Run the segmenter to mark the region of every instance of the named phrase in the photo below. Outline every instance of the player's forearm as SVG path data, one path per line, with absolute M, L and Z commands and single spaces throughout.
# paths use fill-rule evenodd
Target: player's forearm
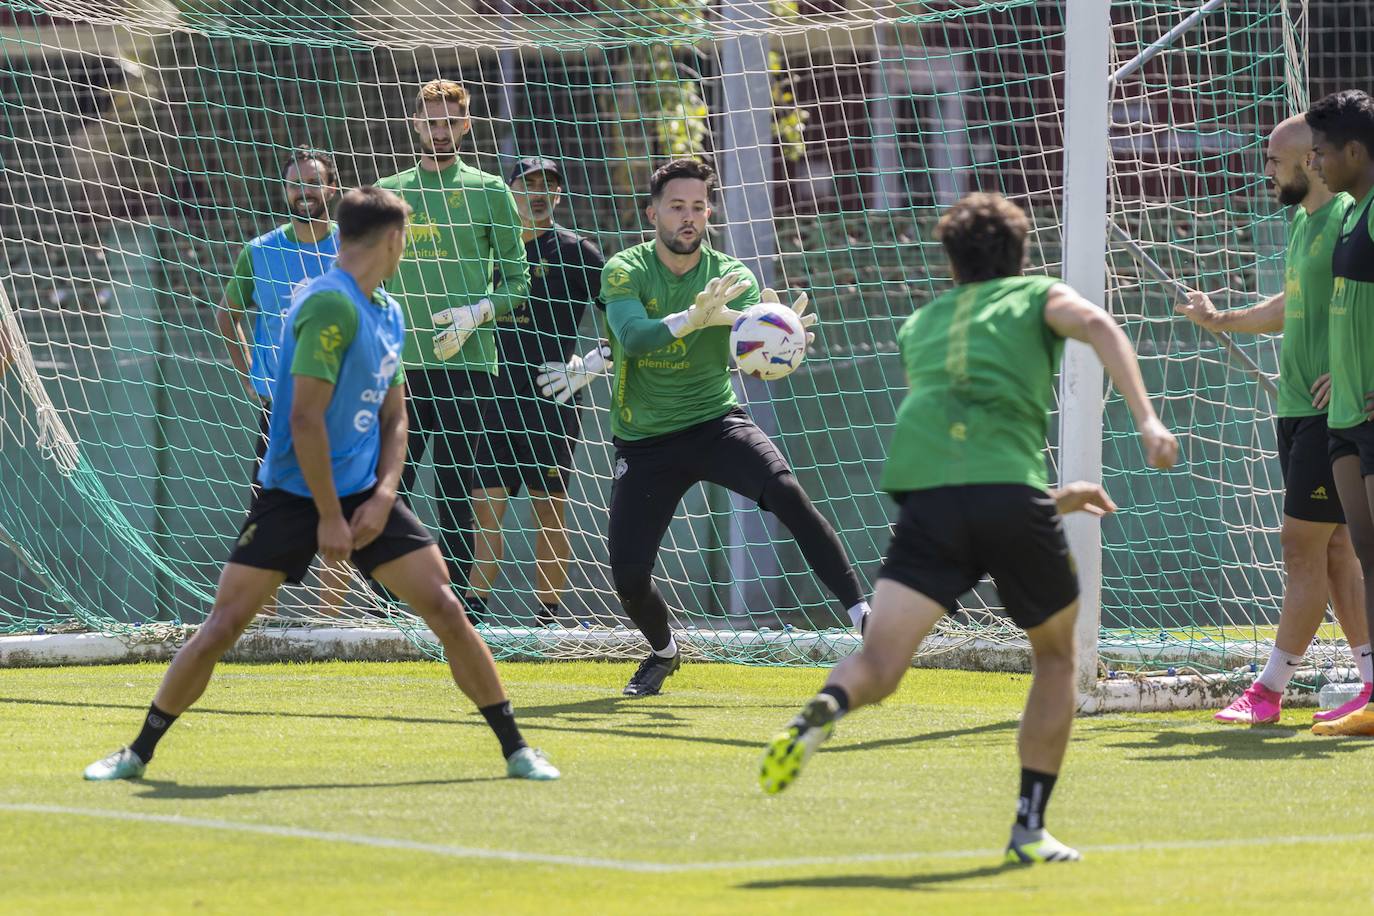
M 313 500 L 322 519 L 342 517 L 342 509 L 333 478 L 327 427 L 323 415 L 316 415 L 293 409 L 290 418 L 292 445 Z
M 499 262 L 498 268 L 499 272 L 492 292 L 487 298 L 492 302 L 496 316 L 502 316 L 510 313 L 522 302 L 528 298 L 530 284 L 529 280 L 528 265 L 522 256 L 519 260 L 505 259 Z
M 1284 319 L 1285 295 L 1281 293 L 1252 307 L 1218 312 L 1212 330 L 1228 333 L 1275 333 L 1283 331 Z
M 1094 350 L 1111 380 L 1126 402 L 1137 427 L 1157 416 L 1148 396 L 1134 349 L 1123 331 L 1109 315 L 1102 312 L 1088 323 L 1084 339 Z
M 251 370 L 251 362 L 250 349 L 240 321 L 242 311 L 233 307 L 226 299 L 217 314 L 218 328 L 225 343 L 231 362 L 242 377 L 248 377 Z
M 635 300 L 621 300 L 607 304 L 607 321 L 627 356 L 640 356 L 665 347 L 675 339 L 671 330 L 661 319 L 649 318 L 642 304 Z

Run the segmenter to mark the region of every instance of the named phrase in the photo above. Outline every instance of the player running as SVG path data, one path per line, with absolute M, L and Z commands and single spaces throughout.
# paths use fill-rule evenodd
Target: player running
M 978 193 L 964 198 L 943 215 L 935 231 L 950 261 L 956 287 L 917 310 L 899 330 L 898 341 L 911 389 L 900 407 L 881 484 L 902 506 L 875 591 L 861 649 L 835 667 L 825 686 L 769 744 L 761 765 L 760 784 L 766 793 L 783 791 L 845 713 L 881 701 L 896 689 L 926 634 L 986 572 L 992 575 L 1009 617 L 1028 634 L 1033 660 L 1033 679 L 1020 728 L 1021 790 L 1006 858 L 1022 863 L 1078 860 L 1079 853 L 1049 835 L 1043 817 L 1066 750 L 1075 710 L 1075 624 L 1079 586 L 1053 494 L 1047 492 L 1044 449 L 1057 369 L 1066 337 L 1091 344 L 1131 411 L 1150 467 L 1165 469 L 1175 464 L 1178 444 L 1153 411 L 1129 340 L 1108 314 L 1054 277 L 1022 276 L 1029 222 L 1022 210 L 998 195 Z M 1082 485 L 1065 490 L 1065 511 L 1078 507 Z M 1086 504 L 1101 511 L 1111 506 L 1099 498 Z
M 609 349 L 599 346 L 582 357 L 574 356 L 579 326 L 588 304 L 599 297 L 604 258 L 595 243 L 553 222 L 564 184 L 557 164 L 545 157 L 519 159 L 508 179 L 522 223 L 531 283 L 528 300 L 497 319 L 497 342 L 501 365 L 493 399 L 484 416 L 485 437 L 478 453 L 473 510 L 476 530 L 475 560 L 468 582 L 467 605 L 482 616 L 504 553 L 502 525 L 509 499 L 528 487 L 535 528 L 537 622 L 556 625 L 571 550 L 565 526 L 566 488 L 580 431 L 577 392 L 609 365 Z M 540 397 L 541 388 L 547 388 L 550 397 Z
M 1287 581 L 1274 648 L 1256 681 L 1235 701 L 1214 716 L 1220 722 L 1252 725 L 1278 722 L 1283 693 L 1320 626 L 1329 598 L 1365 684 L 1363 694 L 1336 709 L 1315 713 L 1316 722 L 1339 718 L 1369 702 L 1372 657 L 1364 614 L 1363 579 L 1341 508 L 1328 450 L 1327 403 L 1330 394 L 1328 315 L 1333 283 L 1332 251 L 1351 200 L 1346 194 L 1333 194 L 1311 167 L 1312 135 L 1302 115 L 1282 121 L 1269 136 L 1265 171 L 1282 206 L 1296 208 L 1289 228 L 1284 292 L 1252 307 L 1218 312 L 1205 294 L 1196 291 L 1176 311 L 1210 331 L 1238 333 L 1282 333 L 1277 414 L 1277 441 L 1285 488 L 1284 515 L 1280 536 Z
M 772 290 L 760 291 L 746 266 L 704 244 L 716 175 L 709 166 L 695 159 L 678 159 L 653 173 L 648 217 L 656 238 L 611 257 L 603 273 L 602 294 L 614 363 L 611 420 L 615 451 L 609 515 L 608 547 L 613 583 L 626 613 L 648 640 L 651 650 L 623 691 L 628 697 L 658 694 L 665 679 L 680 667 L 680 652 L 669 626 L 669 610 L 651 577 L 660 543 L 685 492 L 698 482 L 712 482 L 753 500 L 787 526 L 817 576 L 844 606 L 857 627 L 867 609 L 854 571 L 833 528 L 814 507 L 776 446 L 738 405 L 730 379 L 729 335 L 737 310 L 761 301 L 778 301 Z M 793 307 L 801 316 L 807 300 L 803 294 Z M 815 315 L 805 315 L 803 325 L 814 324 Z
M 328 212 L 339 191 L 338 173 L 333 159 L 327 153 L 302 147 L 294 150 L 282 173 L 290 221 L 249 241 L 240 252 L 217 315 L 217 323 L 232 362 L 242 378 L 251 400 L 261 405 L 260 425 L 250 477 L 255 495 L 258 489 L 257 475 L 265 454 L 271 411 L 270 387 L 276 376 L 285 319 L 293 292 L 309 280 L 322 275 L 333 265 L 338 249 L 338 235 Z M 321 570 L 320 614 L 336 617 L 345 601 L 348 581 L 346 571 L 327 565 Z M 251 334 L 245 334 L 244 325 L 250 311 L 254 313 Z
M 492 319 L 510 312 L 528 293 L 529 279 L 519 218 L 510 192 L 501 179 L 461 162 L 457 147 L 470 129 L 469 94 L 461 84 L 437 79 L 421 87 L 411 122 L 422 150 L 417 166 L 376 183 L 398 193 L 412 207 L 405 257 L 388 289 L 403 307 L 409 329 L 403 360 L 407 373 L 410 434 L 403 490 L 412 494 L 418 465 L 432 436 L 440 535 L 453 582 L 466 584 L 472 556 L 472 517 L 470 500 L 476 451 L 482 435 L 482 418 L 498 368 Z
M 317 551 L 332 563 L 350 559 L 362 573 L 377 580 L 418 613 L 443 645 L 454 681 L 478 707 L 499 740 L 510 777 L 542 780 L 557 779 L 560 773 L 522 738 L 486 644 L 467 621 L 434 541 L 397 493 L 405 457 L 406 431 L 404 372 L 400 365 L 405 332 L 401 308 L 379 287 L 395 270 L 404 248 L 407 207 L 396 195 L 378 188 L 360 188 L 344 194 L 337 213 L 340 247 L 336 266 L 301 289 L 288 315 L 279 373 L 270 391 L 275 405 L 259 492 L 220 578 L 211 615 L 174 658 L 133 743 L 88 766 L 84 777 L 92 781 L 142 777 L 157 745 L 173 722 L 203 694 L 218 661 L 285 581 L 299 582 Z
M 1341 223 L 1332 254 L 1333 289 L 1329 312 L 1330 367 L 1329 440 L 1333 472 L 1353 546 L 1367 583 L 1374 574 L 1374 480 L 1374 428 L 1369 400 L 1374 389 L 1374 224 L 1369 217 L 1374 200 L 1374 99 L 1362 91 L 1348 90 L 1326 96 L 1311 107 L 1305 119 L 1313 135 L 1313 167 L 1333 194 L 1346 193 L 1354 200 Z M 1374 702 L 1332 721 L 1315 723 L 1312 732 L 1321 735 L 1374 735 Z M 1365 587 L 1366 632 L 1374 632 L 1374 589 Z

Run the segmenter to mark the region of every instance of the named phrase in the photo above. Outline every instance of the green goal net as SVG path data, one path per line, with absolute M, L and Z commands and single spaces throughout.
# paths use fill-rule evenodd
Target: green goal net
M 903 318 L 950 283 L 931 229 L 942 207 L 971 190 L 999 190 L 1033 215 L 1032 271 L 1061 270 L 1066 16 L 1061 2 L 859 2 L 855 0 L 329 0 L 308 4 L 259 0 L 0 0 L 0 281 L 5 371 L 0 388 L 0 631 L 25 633 L 71 625 L 124 636 L 200 622 L 246 506 L 258 418 L 229 362 L 214 314 L 241 244 L 285 220 L 280 164 L 297 145 L 334 154 L 345 184 L 367 183 L 413 165 L 418 151 L 407 119 L 417 87 L 436 76 L 462 81 L 473 94 L 474 127 L 461 152 L 468 164 L 503 175 L 517 156 L 553 157 L 566 178 L 560 221 L 612 253 L 647 238 L 642 208 L 653 164 L 674 155 L 705 155 L 723 176 L 712 243 L 743 258 L 766 284 L 808 289 L 822 318 L 817 343 L 802 368 L 781 383 L 739 382 L 741 401 L 776 439 L 869 586 L 888 539 L 892 505 L 876 488 L 889 429 L 904 387 L 893 335 Z M 1301 40 L 1284 2 L 1113 2 L 1112 68 L 1130 69 L 1111 85 L 1109 135 L 1074 140 L 1110 159 L 1110 266 L 1106 303 L 1140 348 L 1148 386 L 1183 442 L 1184 463 L 1170 474 L 1145 473 L 1126 411 L 1108 390 L 1102 472 L 1122 511 L 1103 525 L 1102 661 L 1114 667 L 1223 669 L 1248 662 L 1271 635 L 1283 587 L 1277 535 L 1281 498 L 1270 399 L 1258 377 L 1276 372 L 1275 341 L 1238 340 L 1231 351 L 1172 317 L 1175 283 L 1206 289 L 1224 307 L 1279 289 L 1284 223 L 1261 179 L 1263 135 L 1303 99 Z M 855 645 L 842 610 L 811 575 L 785 531 L 751 505 L 707 485 L 689 492 L 664 542 L 656 573 L 690 649 L 710 657 L 764 664 L 831 660 Z M 485 634 L 498 654 L 543 657 L 639 654 L 643 645 L 623 621 L 607 574 L 605 526 L 612 467 L 605 381 L 588 387 L 566 521 L 572 548 L 560 627 L 534 625 L 534 527 L 526 500 L 512 500 L 506 519 L 506 555 Z M 286 593 L 263 626 L 398 627 L 429 653 L 438 649 L 419 622 L 355 580 L 338 615 L 318 613 L 314 579 Z M 1019 642 L 984 582 L 923 651 L 954 664 L 991 665 Z M 433 457 L 424 459 L 414 503 L 423 521 L 435 526 Z M 589 310 L 578 352 L 603 333 Z

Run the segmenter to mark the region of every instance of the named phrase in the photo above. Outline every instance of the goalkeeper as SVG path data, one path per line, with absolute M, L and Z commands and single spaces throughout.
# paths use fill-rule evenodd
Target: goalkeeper
M 481 618 L 503 555 L 502 524 L 509 498 L 527 486 L 536 523 L 536 619 L 543 624 L 556 624 L 570 550 L 565 524 L 567 482 L 573 467 L 573 455 L 580 433 L 576 393 L 608 365 L 609 350 L 598 346 L 583 357 L 574 356 L 579 326 L 588 304 L 599 296 L 604 258 L 595 243 L 553 223 L 564 183 L 556 162 L 535 156 L 517 162 L 508 180 L 522 221 L 526 257 L 532 269 L 529 299 L 497 319 L 497 343 L 503 370 L 495 383 L 495 397 L 484 415 L 485 436 L 477 458 L 473 499 L 476 531 L 475 558 L 468 584 L 467 604 Z M 551 395 L 541 398 L 540 385 Z
M 707 164 L 679 158 L 652 174 L 648 215 L 656 237 L 610 258 L 603 273 L 602 296 L 614 360 L 611 413 L 615 450 L 608 528 L 608 548 L 613 583 L 626 613 L 648 640 L 651 650 L 623 690 L 628 697 L 658 694 L 665 679 L 680 667 L 680 651 L 669 626 L 669 610 L 651 577 L 660 543 L 685 492 L 698 482 L 711 482 L 743 495 L 774 514 L 791 531 L 812 569 L 859 626 L 867 609 L 856 575 L 833 528 L 814 507 L 776 446 L 738 405 L 730 379 L 729 332 L 737 313 L 729 304 L 744 307 L 778 298 L 771 290 L 760 291 L 744 264 L 704 244 L 716 174 Z M 800 316 L 805 308 L 805 294 L 793 306 Z M 805 315 L 803 325 L 814 324 L 815 315 Z
M 388 288 L 404 309 L 409 330 L 404 353 L 408 389 L 409 435 L 403 490 L 413 494 L 417 467 L 432 438 L 440 535 L 453 582 L 466 583 L 472 556 L 471 492 L 476 451 L 482 435 L 482 413 L 490 399 L 498 367 L 493 319 L 511 311 L 528 293 L 529 277 L 519 218 L 510 192 L 500 178 L 461 163 L 456 150 L 470 129 L 469 94 L 462 85 L 445 79 L 426 83 L 417 96 L 412 124 L 422 151 L 417 166 L 376 183 L 399 194 L 413 208 L 404 260 Z
M 1366 686 L 1362 695 L 1337 709 L 1316 713 L 1315 721 L 1338 719 L 1369 701 L 1371 655 L 1363 607 L 1363 579 L 1342 510 L 1328 447 L 1327 404 L 1330 392 L 1328 314 L 1333 288 L 1332 253 L 1344 219 L 1352 202 L 1347 194 L 1333 194 L 1311 166 L 1312 135 L 1302 115 L 1281 122 L 1269 136 L 1265 168 L 1280 206 L 1296 208 L 1289 227 L 1284 292 L 1253 307 L 1218 312 L 1205 294 L 1195 292 L 1176 310 L 1198 325 L 1215 332 L 1282 333 L 1277 412 L 1277 438 L 1285 491 L 1280 539 L 1286 576 L 1286 587 L 1274 647 L 1260 675 L 1239 698 L 1214 716 L 1218 722 L 1250 725 L 1276 723 L 1280 719 L 1282 695 L 1320 625 L 1329 597 Z M 1355 457 L 1340 459 L 1357 465 Z
M 1165 470 L 1177 460 L 1177 442 L 1154 413 L 1130 341 L 1107 313 L 1052 276 L 1023 276 L 1029 220 L 1019 208 L 995 193 L 964 197 L 942 216 L 936 230 L 951 265 L 956 287 L 917 310 L 903 325 L 897 337 L 911 389 L 899 409 L 881 485 L 902 506 L 877 584 L 862 648 L 835 667 L 824 688 L 769 745 L 760 769 L 760 785 L 771 794 L 786 788 L 843 714 L 881 701 L 897 688 L 925 636 L 986 573 L 991 573 L 1010 619 L 1025 631 L 1032 650 L 1032 682 L 1018 737 L 1021 790 L 1006 856 L 1013 863 L 1074 861 L 1080 855 L 1045 831 L 1044 814 L 1067 748 L 1075 709 L 1076 631 L 1079 585 L 1058 512 L 1079 507 L 1108 511 L 1111 504 L 1098 498 L 1079 503 L 1047 490 L 1044 450 L 1056 372 L 1066 338 L 1090 343 L 1131 410 L 1149 465 Z

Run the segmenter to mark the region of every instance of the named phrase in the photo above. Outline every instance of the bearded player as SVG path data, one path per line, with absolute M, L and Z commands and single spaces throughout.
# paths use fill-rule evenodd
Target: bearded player
M 657 552 L 678 505 L 690 486 L 711 481 L 751 500 L 774 515 L 789 529 L 816 575 L 835 596 L 857 627 L 867 610 L 856 575 L 832 526 L 819 514 L 775 445 L 738 404 L 730 379 L 729 334 L 739 309 L 778 298 L 772 290 L 761 291 L 744 264 L 705 243 L 716 176 L 708 165 L 695 159 L 676 159 L 652 175 L 648 213 L 656 238 L 615 255 L 606 265 L 602 280 L 602 298 L 614 365 L 611 420 L 615 449 L 608 543 L 612 580 L 625 612 L 644 635 L 651 649 L 623 691 L 628 697 L 658 694 L 665 679 L 680 667 L 680 651 L 669 625 L 669 608 L 651 578 Z M 793 307 L 806 327 L 814 324 L 815 315 L 803 315 L 807 298 L 802 294 Z

